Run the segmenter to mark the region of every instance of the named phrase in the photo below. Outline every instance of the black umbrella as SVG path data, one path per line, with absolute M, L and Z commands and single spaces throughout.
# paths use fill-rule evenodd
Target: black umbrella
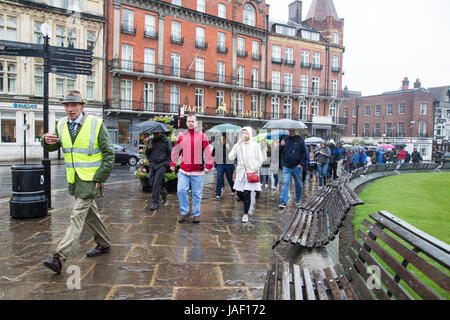
M 158 122 L 149 120 L 149 121 L 142 122 L 134 125 L 129 128 L 128 133 L 143 133 L 164 132 L 170 132 L 170 130 L 165 124 Z

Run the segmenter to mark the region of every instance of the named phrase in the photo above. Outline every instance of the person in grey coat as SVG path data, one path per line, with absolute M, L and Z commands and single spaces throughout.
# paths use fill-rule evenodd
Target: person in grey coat
M 315 159 L 317 163 L 317 169 L 319 176 L 319 186 L 326 185 L 326 181 L 328 168 L 329 160 L 331 155 L 331 151 L 330 150 L 326 145 L 325 143 L 322 143 L 315 153 Z

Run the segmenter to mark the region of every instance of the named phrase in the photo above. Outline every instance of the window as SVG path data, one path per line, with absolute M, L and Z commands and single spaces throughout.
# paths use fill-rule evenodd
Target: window
M 337 33 L 333 33 L 333 44 L 339 44 L 340 40 L 340 35 Z
M 197 11 L 204 13 L 205 13 L 206 6 L 205 1 L 206 0 L 197 0 Z
M 259 59 L 259 42 L 257 41 L 252 41 L 252 57 L 258 57 Z
M 300 89 L 300 93 L 307 94 L 308 92 L 308 76 L 304 75 L 301 76 Z
M 253 114 L 254 116 L 255 114 L 255 113 L 259 111 L 258 108 L 258 96 L 256 95 L 252 95 L 251 102 L 251 110 Z
M 145 30 L 144 28 L 145 35 L 149 37 L 156 36 L 156 16 L 146 14 L 145 17 Z M 172 33 L 173 35 L 174 27 L 174 22 L 176 23 L 177 21 L 172 21 Z M 181 35 L 181 24 L 179 29 L 180 33 L 180 37 Z
M 339 57 L 337 56 L 332 56 L 332 71 L 339 71 Z
M 293 75 L 289 73 L 285 73 L 284 76 L 284 91 L 287 92 L 292 92 L 292 83 Z
M 37 44 L 43 44 L 44 42 L 44 40 L 41 32 L 40 29 L 42 25 L 42 22 L 35 22 L 34 33 L 34 43 Z M 2 28 L 0 24 L 0 38 L 1 36 L 1 32 Z M 1 21 L 1 16 L 0 19 Z
M 421 105 L 420 103 L 420 115 L 427 115 L 427 104 L 422 103 Z
M 36 66 L 34 70 L 34 95 L 37 96 L 43 96 L 43 67 L 41 66 Z
M 281 61 L 281 46 L 273 45 L 272 48 L 272 59 L 278 60 Z
M 330 104 L 329 110 L 329 114 L 332 118 L 333 123 L 335 123 L 337 119 L 336 118 L 337 107 L 335 103 L 331 103 L 333 104 Z
M 66 91 L 69 90 L 75 90 L 75 80 L 69 79 L 67 79 L 67 86 Z
M 216 96 L 216 105 L 217 109 L 219 107 L 224 106 L 225 100 L 224 102 L 224 97 L 225 95 L 224 91 L 217 91 Z M 217 114 L 222 116 L 224 115 L 224 111 L 223 110 L 219 110 Z
M 240 117 L 242 117 L 243 112 L 244 108 L 244 95 L 241 93 L 237 93 L 236 96 L 237 115 Z
M 301 31 L 301 36 L 302 38 L 315 41 L 319 41 L 320 37 L 320 34 L 316 32 L 313 32 L 303 29 Z
M 144 51 L 144 72 L 147 73 L 153 74 L 155 70 L 155 50 L 150 48 L 145 48 Z
M 1 138 L 1 142 L 4 143 L 15 143 L 16 141 L 16 113 L 14 112 L 4 112 L 3 110 L 0 114 L 1 122 L 0 121 Z
M 123 9 L 122 12 L 122 27 L 127 29 L 128 30 L 134 29 L 134 11 L 126 9 Z
M 279 97 L 273 97 L 272 96 L 271 101 L 272 119 L 279 119 L 279 115 L 280 99 Z
M 180 55 L 176 53 L 172 53 L 171 56 L 171 75 L 177 77 L 181 76 L 180 75 Z
M 273 71 L 272 74 L 272 90 L 276 91 L 280 91 L 280 72 L 277 72 Z
M 391 137 L 392 137 L 392 124 L 390 123 L 386 123 L 386 136 Z
M 343 116 L 344 118 L 348 118 L 348 108 L 344 108 L 343 111 Z
M 318 114 L 318 103 L 317 101 L 313 101 L 311 104 L 311 115 L 313 116 L 317 116 Z
M 320 79 L 317 77 L 312 77 L 312 94 L 317 95 L 319 94 L 319 89 Z
M 218 82 L 220 83 L 224 83 L 225 81 L 225 62 L 218 62 L 217 67 Z
M 366 116 L 370 116 L 370 106 L 365 106 L 365 111 L 364 115 Z
M 130 133 L 128 133 L 128 131 L 131 125 L 131 120 L 125 119 L 119 119 L 118 128 L 118 143 L 121 144 L 130 144 Z
M 94 50 L 95 44 L 95 32 L 89 31 L 87 31 L 87 47 L 86 45 L 87 50 Z
M 309 51 L 302 50 L 302 59 L 301 61 L 303 66 L 309 66 Z
M 313 65 L 316 66 L 320 66 L 320 54 L 321 53 L 315 52 L 313 54 Z
M 11 41 L 16 41 L 17 39 L 17 21 L 15 17 L 7 17 L 4 21 L 3 17 L 0 17 L 0 39 L 5 39 Z
M 71 48 L 75 48 L 76 44 L 76 30 L 72 28 L 69 28 L 67 34 L 67 39 L 68 47 Z
M 133 47 L 132 45 L 122 44 L 122 69 L 128 71 L 133 71 Z
M 125 109 L 130 110 L 132 109 L 132 103 L 133 81 L 131 80 L 121 80 L 121 109 Z
M 364 124 L 364 127 L 363 136 L 368 137 L 370 135 L 369 132 L 369 124 Z
M 275 27 L 275 31 L 276 33 L 291 36 L 295 36 L 296 29 L 281 25 L 276 25 Z
M 57 26 L 56 29 L 55 45 L 57 46 L 64 47 L 65 35 L 65 28 L 60 26 Z
M 336 97 L 338 94 L 338 84 L 336 79 L 332 79 L 331 82 L 331 96 Z
M 380 116 L 381 112 L 381 105 L 377 105 L 376 104 L 375 109 L 374 115 L 376 116 Z
M 197 46 L 204 47 L 206 46 L 205 33 L 205 28 L 200 27 L 196 27 L 196 42 Z
M 195 91 L 195 106 L 199 107 L 203 107 L 204 105 L 204 89 L 202 88 L 196 88 Z
M 176 85 L 171 85 L 170 88 L 170 112 L 173 113 L 178 113 L 178 111 L 180 103 L 180 87 Z
M 16 93 L 16 80 L 17 74 L 16 67 L 15 63 L 5 63 L 6 66 L 7 64 L 7 71 L 5 75 L 6 77 L 7 84 L 6 89 L 7 87 L 7 93 Z M 3 81 L 4 77 L 3 70 L 3 63 L 0 62 L 0 92 L 4 92 L 4 86 Z
M 182 0 L 172 0 L 172 4 L 180 6 L 182 6 Z
M 293 63 L 294 59 L 294 57 L 293 48 L 286 48 L 285 51 L 285 58 L 286 62 L 290 62 Z
M 357 132 L 357 128 L 356 124 L 352 124 L 352 135 L 355 136 L 356 136 Z
M 56 97 L 59 98 L 63 98 L 64 96 L 65 79 L 61 78 L 56 78 Z
M 392 115 L 392 104 L 388 104 L 386 107 L 386 115 Z
M 375 123 L 374 134 L 375 137 L 380 137 L 381 135 L 381 128 L 380 123 Z
M 198 80 L 203 81 L 204 79 L 204 59 L 202 58 L 196 58 L 196 68 L 195 79 Z
M 222 48 L 225 48 L 226 46 L 226 34 L 222 32 L 218 32 L 218 46 Z
M 258 87 L 259 77 L 259 70 L 257 68 L 253 68 L 252 71 L 252 87 L 254 88 L 258 88 L 259 86 Z
M 246 3 L 248 4 L 244 5 L 243 19 L 243 23 L 251 26 L 255 26 L 256 24 L 256 11 L 252 4 Z
M 237 84 L 240 86 L 244 86 L 244 70 L 244 66 L 239 65 L 237 69 Z
M 290 98 L 284 98 L 284 118 L 287 119 L 291 119 L 292 117 L 292 99 Z
M 399 137 L 403 137 L 404 135 L 404 123 L 402 122 L 400 123 L 398 123 L 397 128 L 397 136 Z
M 34 120 L 34 142 L 40 142 L 41 137 L 42 137 L 44 132 L 43 123 L 43 114 L 39 112 L 40 113 L 36 112 L 34 114 L 35 119 Z
M 405 104 L 399 104 L 398 107 L 398 112 L 399 116 L 400 114 L 404 114 L 405 112 Z
M 93 74 L 86 77 L 86 99 L 89 100 L 94 100 L 94 92 L 95 84 L 94 71 L 91 73 Z
M 356 118 L 357 116 L 357 108 L 353 108 L 355 109 L 352 109 L 352 117 Z
M 219 3 L 218 6 L 218 17 L 225 19 L 226 19 L 226 5 L 222 3 Z
M 306 121 L 307 119 L 307 104 L 306 100 L 304 100 L 300 102 L 299 107 L 299 120 Z
M 419 137 L 425 137 L 427 136 L 426 127 L 426 121 L 419 121 Z

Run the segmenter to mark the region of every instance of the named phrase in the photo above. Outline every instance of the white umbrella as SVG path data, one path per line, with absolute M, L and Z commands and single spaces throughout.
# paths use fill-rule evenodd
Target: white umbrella
M 277 120 L 269 120 L 263 127 L 263 129 L 306 129 L 307 127 L 303 122 L 289 119 L 281 119 Z
M 325 143 L 325 142 L 322 138 L 318 137 L 311 137 L 306 139 L 305 138 L 305 143 L 308 144 L 318 144 Z

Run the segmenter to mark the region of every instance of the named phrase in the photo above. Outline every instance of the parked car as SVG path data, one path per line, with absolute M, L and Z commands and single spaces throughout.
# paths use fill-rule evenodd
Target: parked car
M 135 166 L 137 163 L 139 159 L 139 153 L 136 152 L 128 149 L 122 146 L 117 144 L 113 144 L 115 153 L 115 162 L 118 163 L 124 164 L 128 164 L 131 166 Z
M 445 153 L 442 159 L 442 162 L 445 163 L 450 163 L 450 153 Z

